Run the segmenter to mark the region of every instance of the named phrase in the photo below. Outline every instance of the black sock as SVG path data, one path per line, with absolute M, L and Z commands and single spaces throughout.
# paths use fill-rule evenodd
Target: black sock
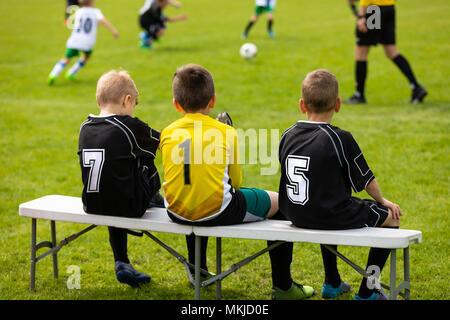
M 293 242 L 285 242 L 279 246 L 269 251 L 269 253 L 272 271 L 272 280 L 273 286 L 278 288 L 282 290 L 287 290 L 291 288 L 292 284 L 292 280 L 290 271 L 290 267 L 292 260 L 293 246 Z M 268 246 L 273 244 L 277 241 L 267 241 Z
M 365 85 L 367 73 L 367 61 L 356 61 L 355 75 L 356 79 L 356 89 L 360 96 L 361 97 L 365 97 L 365 92 L 364 94 L 365 89 Z
M 127 254 L 127 231 L 124 229 L 112 227 L 108 227 L 109 235 L 109 240 L 111 247 L 113 251 L 114 259 L 116 261 L 121 261 L 126 263 L 130 263 Z
M 244 31 L 244 34 L 248 34 L 248 33 L 254 24 L 254 22 L 250 21 L 249 22 L 246 27 Z
M 413 89 L 418 86 L 418 84 L 414 74 L 410 65 L 406 58 L 400 54 L 393 59 L 393 61 L 409 81 L 412 89 Z
M 325 283 L 331 285 L 335 288 L 339 287 L 341 280 L 337 267 L 337 259 L 336 255 L 329 250 L 323 245 L 320 245 L 322 256 L 324 266 L 325 276 Z M 327 245 L 330 247 L 337 251 L 337 245 Z
M 195 235 L 193 234 L 189 234 L 191 235 L 186 235 L 186 240 L 188 251 L 188 259 L 189 263 L 195 265 Z M 208 237 L 201 237 L 200 254 L 200 268 L 204 269 L 204 270 L 208 271 L 207 266 L 207 253 L 206 255 L 207 249 Z M 192 273 L 194 272 L 194 269 L 190 268 Z
M 369 254 L 366 271 L 369 266 L 377 266 L 381 274 L 381 272 L 389 256 L 391 250 L 382 248 L 371 248 Z M 367 279 L 363 277 L 358 294 L 362 298 L 367 298 L 371 296 L 375 289 L 370 289 L 367 283 Z M 398 229 L 398 227 L 388 227 L 391 228 Z
M 272 31 L 273 21 L 274 20 L 268 20 L 267 27 L 267 28 L 269 32 Z

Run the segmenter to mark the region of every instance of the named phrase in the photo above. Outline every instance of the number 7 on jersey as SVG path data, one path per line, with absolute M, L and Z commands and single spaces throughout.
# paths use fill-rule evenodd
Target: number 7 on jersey
M 293 155 L 289 155 L 286 159 L 286 175 L 289 181 L 289 182 L 286 186 L 287 190 L 287 194 L 290 201 L 296 204 L 304 205 L 309 199 L 309 181 L 304 172 L 309 170 L 310 157 L 299 156 Z

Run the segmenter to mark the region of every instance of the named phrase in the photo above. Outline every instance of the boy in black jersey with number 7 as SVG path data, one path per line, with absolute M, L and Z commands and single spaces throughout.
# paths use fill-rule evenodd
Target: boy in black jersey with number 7
M 79 136 L 79 157 L 84 187 L 82 194 L 84 209 L 87 213 L 93 214 L 139 218 L 144 214 L 150 202 L 157 203 L 163 207 L 163 200 L 158 191 L 160 187 L 159 177 L 154 161 L 160 138 L 160 132 L 154 130 L 137 118 L 132 117 L 133 111 L 138 102 L 138 92 L 133 81 L 126 71 L 117 71 L 113 70 L 103 75 L 98 81 L 96 95 L 98 105 L 100 109 L 100 114 L 96 116 L 91 114 L 81 126 Z M 130 263 L 127 254 L 127 230 L 109 227 L 110 242 L 114 255 L 116 276 L 119 282 L 126 283 L 133 287 L 150 281 L 149 275 L 136 271 Z
M 308 121 L 299 121 L 283 133 L 279 148 L 279 158 L 281 165 L 281 175 L 279 191 L 279 206 L 281 213 L 297 227 L 330 230 L 369 227 L 399 227 L 399 220 L 402 213 L 400 207 L 383 197 L 379 186 L 358 145 L 350 132 L 342 130 L 330 124 L 334 114 L 340 110 L 341 102 L 338 91 L 338 82 L 335 76 L 326 70 L 317 70 L 308 74 L 302 84 L 302 98 L 300 102 L 301 113 L 307 114 Z M 336 256 L 323 246 L 321 246 L 325 275 L 325 282 L 322 289 L 322 298 L 332 298 L 350 290 L 350 285 L 341 280 L 336 263 Z M 371 248 L 367 266 L 378 266 L 381 271 L 389 255 L 389 249 Z M 368 287 L 364 278 L 355 299 L 383 299 L 382 295 Z M 271 259 L 281 259 L 282 263 L 277 263 L 288 269 L 284 278 L 289 276 L 289 265 L 292 258 L 292 245 L 290 251 L 287 247 L 281 257 L 274 257 L 272 252 Z M 363 200 L 352 196 L 352 188 L 356 193 L 365 190 L 374 200 Z

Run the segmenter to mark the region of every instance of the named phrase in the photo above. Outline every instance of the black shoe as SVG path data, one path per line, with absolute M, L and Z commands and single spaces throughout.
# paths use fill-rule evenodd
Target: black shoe
M 343 103 L 348 104 L 367 104 L 367 102 L 364 96 L 360 96 L 359 94 L 355 93 L 348 99 L 343 101 Z
M 411 102 L 412 104 L 416 104 L 422 102 L 428 93 L 424 87 L 423 89 L 423 87 L 419 85 L 415 87 L 412 92 Z

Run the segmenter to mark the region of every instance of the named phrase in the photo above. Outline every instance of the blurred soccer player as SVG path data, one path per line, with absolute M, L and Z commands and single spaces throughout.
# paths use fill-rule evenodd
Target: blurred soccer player
M 250 30 L 257 21 L 262 13 L 267 12 L 267 30 L 270 37 L 273 38 L 275 37 L 273 30 L 274 11 L 276 4 L 276 0 L 255 0 L 255 4 L 256 4 L 253 15 L 252 15 L 250 20 L 247 25 L 241 37 L 245 40 L 248 36 Z

